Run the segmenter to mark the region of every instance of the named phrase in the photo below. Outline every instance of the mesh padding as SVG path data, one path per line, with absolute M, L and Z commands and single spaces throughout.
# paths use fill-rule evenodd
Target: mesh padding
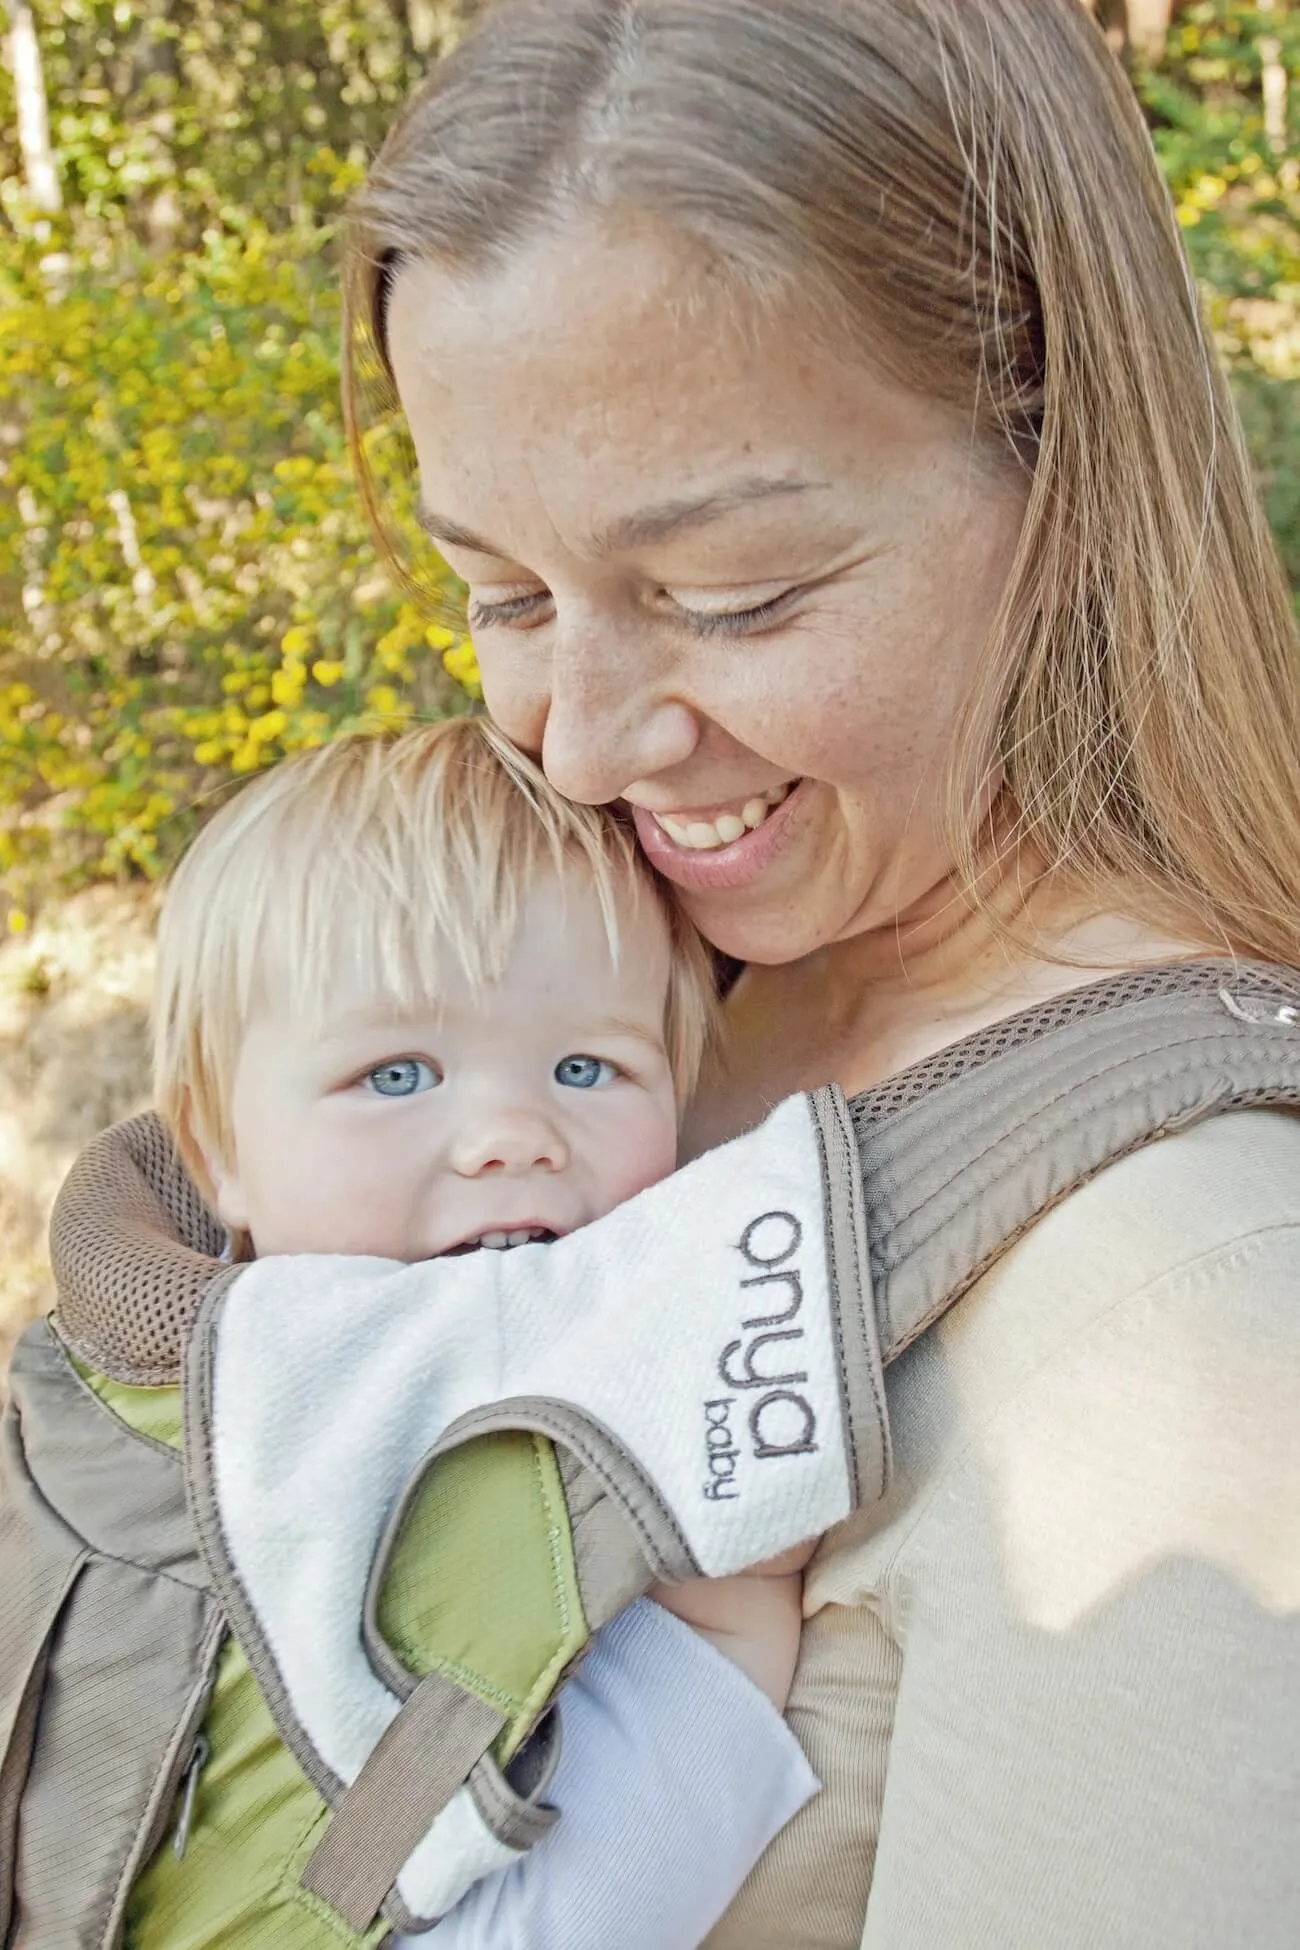
M 61 1332 L 76 1353 L 117 1381 L 162 1387 L 178 1380 L 183 1344 L 206 1288 L 218 1271 L 226 1233 L 185 1172 L 170 1134 L 156 1114 L 146 1113 L 99 1135 L 82 1153 L 59 1194 L 52 1219 L 51 1246 Z
M 1270 1005 L 1297 1002 L 1297 972 L 1254 962 L 1218 960 L 1146 968 L 1099 981 L 1045 1001 L 968 1036 L 891 1077 L 851 1101 L 855 1126 L 874 1124 L 974 1070 L 1072 1023 L 1116 1008 L 1172 994 L 1216 994 L 1222 989 L 1244 1000 L 1256 998 Z

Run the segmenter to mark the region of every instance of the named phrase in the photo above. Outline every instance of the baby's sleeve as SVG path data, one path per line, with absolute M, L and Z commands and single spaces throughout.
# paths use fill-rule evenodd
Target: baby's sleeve
M 707 1935 L 772 1839 L 819 1788 L 798 1743 L 769 1701 L 729 1660 L 653 1601 L 642 1598 L 595 1637 L 591 1653 L 559 1698 L 564 1741 L 552 1793 L 562 1817 L 520 1862 L 479 1884 L 431 1932 L 394 1940 L 399 1950 L 609 1950 L 689 1950 Z

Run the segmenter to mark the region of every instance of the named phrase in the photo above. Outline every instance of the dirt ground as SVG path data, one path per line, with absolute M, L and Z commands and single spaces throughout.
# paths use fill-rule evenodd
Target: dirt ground
M 45 1237 L 50 1209 L 63 1176 L 80 1146 L 101 1127 L 144 1106 L 148 1088 L 148 1008 L 152 969 L 152 927 L 156 897 L 146 890 L 98 888 L 44 910 L 27 932 L 0 943 L 0 1377 L 13 1339 L 28 1319 L 53 1301 Z

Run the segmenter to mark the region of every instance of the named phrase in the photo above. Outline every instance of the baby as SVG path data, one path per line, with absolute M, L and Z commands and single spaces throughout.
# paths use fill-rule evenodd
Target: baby
M 160 929 L 156 1021 L 156 1099 L 188 1167 L 227 1229 L 233 1260 L 307 1254 L 371 1255 L 407 1263 L 558 1238 L 588 1224 L 675 1168 L 679 1111 L 693 1084 L 709 1033 L 714 988 L 708 952 L 642 864 L 632 838 L 611 815 L 570 805 L 484 720 L 459 719 L 387 740 L 355 738 L 290 760 L 244 789 L 207 827 L 173 878 Z M 802 1552 L 763 1573 L 658 1587 L 605 1630 L 561 1700 L 566 1745 L 550 1791 L 564 1818 L 518 1865 L 482 1883 L 422 1941 L 575 1946 L 614 1942 L 676 1950 L 707 1932 L 767 1842 L 816 1787 L 780 1720 L 799 1647 Z M 185 1865 L 167 1867 L 158 1899 L 174 1903 Z M 756 1815 L 733 1820 L 727 1798 Z

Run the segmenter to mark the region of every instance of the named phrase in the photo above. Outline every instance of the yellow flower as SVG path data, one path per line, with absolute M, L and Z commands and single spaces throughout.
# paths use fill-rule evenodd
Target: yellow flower
M 305 671 L 300 663 L 282 668 L 272 674 L 270 685 L 270 694 L 275 705 L 291 710 L 301 702 L 305 681 Z
M 473 697 L 482 697 L 482 684 L 476 656 L 471 641 L 463 639 L 453 647 L 443 651 L 442 661 L 447 673 Z
M 8 917 L 8 929 L 11 935 L 17 936 L 27 932 L 29 925 L 29 917 L 22 909 L 15 907 L 10 910 Z
M 295 625 L 285 632 L 280 645 L 283 656 L 288 659 L 301 658 L 306 654 L 310 646 L 310 636 L 305 628 Z
M 339 682 L 344 675 L 345 667 L 342 661 L 330 659 L 319 659 L 311 666 L 311 674 L 316 683 L 325 688 L 330 688 Z

